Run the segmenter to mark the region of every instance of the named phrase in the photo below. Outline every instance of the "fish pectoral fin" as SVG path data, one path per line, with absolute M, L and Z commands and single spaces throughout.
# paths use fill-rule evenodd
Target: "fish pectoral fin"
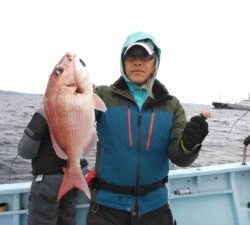
M 91 151 L 93 150 L 96 145 L 98 139 L 96 131 L 94 130 L 92 137 L 92 138 L 89 142 L 84 148 L 82 151 L 83 151 L 83 156 L 87 154 Z
M 52 133 L 51 136 L 52 144 L 53 146 L 57 156 L 62 159 L 68 159 L 68 156 L 66 154 L 59 145 L 54 137 L 54 136 Z
M 101 98 L 97 95 L 94 93 L 93 94 L 93 98 L 95 110 L 96 109 L 100 111 L 105 112 L 107 109 L 105 104 Z

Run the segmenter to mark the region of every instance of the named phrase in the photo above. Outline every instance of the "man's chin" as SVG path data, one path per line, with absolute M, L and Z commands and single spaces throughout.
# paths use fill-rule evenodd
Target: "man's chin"
M 142 85 L 147 81 L 137 79 L 132 82 L 136 83 L 138 85 Z

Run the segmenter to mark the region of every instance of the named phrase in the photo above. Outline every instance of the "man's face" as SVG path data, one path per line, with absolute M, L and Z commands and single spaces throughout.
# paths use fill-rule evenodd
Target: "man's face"
M 153 73 L 155 68 L 155 61 L 156 63 L 155 55 L 149 55 L 145 49 L 141 46 L 135 46 L 130 49 L 129 49 L 124 58 L 124 66 L 126 77 L 131 81 L 139 85 L 142 85 L 147 82 L 147 81 Z

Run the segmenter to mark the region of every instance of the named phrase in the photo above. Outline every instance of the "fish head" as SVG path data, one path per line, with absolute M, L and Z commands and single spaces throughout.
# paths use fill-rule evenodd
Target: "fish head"
M 85 62 L 77 56 L 74 54 L 70 53 L 66 53 L 62 58 L 56 65 L 53 70 L 50 76 L 50 79 L 48 83 L 48 86 L 53 86 L 54 88 L 63 86 L 75 89 L 76 92 L 83 93 L 90 85 L 89 77 Z

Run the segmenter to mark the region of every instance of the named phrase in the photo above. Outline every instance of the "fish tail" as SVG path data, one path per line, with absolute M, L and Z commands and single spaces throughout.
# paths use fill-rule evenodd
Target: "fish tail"
M 86 196 L 90 199 L 90 191 L 87 183 L 84 177 L 80 168 L 77 168 L 73 170 L 72 169 L 64 168 L 64 174 L 62 182 L 57 196 L 57 203 L 58 201 L 59 203 L 63 196 L 73 188 L 75 187 L 79 189 L 84 192 Z

